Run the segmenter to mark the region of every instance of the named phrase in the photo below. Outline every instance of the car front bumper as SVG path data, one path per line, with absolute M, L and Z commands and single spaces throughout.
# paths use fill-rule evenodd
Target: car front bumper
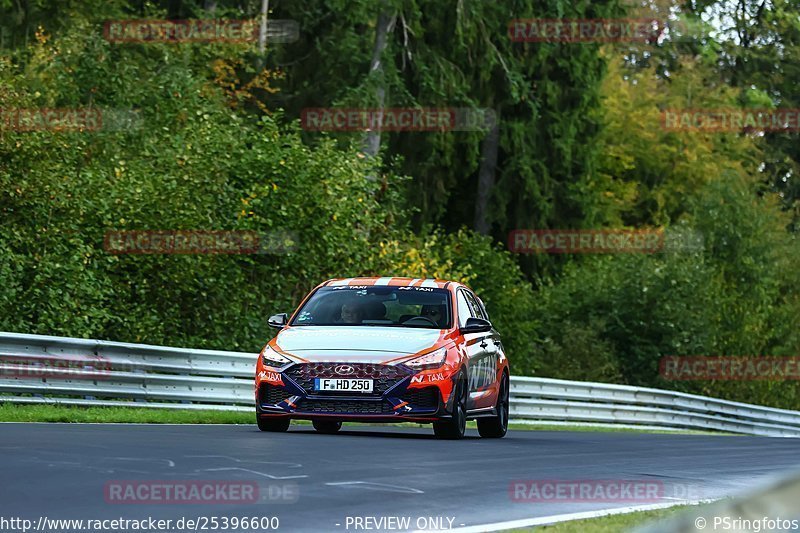
M 256 400 L 257 412 L 264 416 L 287 416 L 298 419 L 312 419 L 330 417 L 342 419 L 368 419 L 374 421 L 431 421 L 449 417 L 440 387 L 435 384 L 413 383 L 414 372 L 400 366 L 388 365 L 356 365 L 356 378 L 368 378 L 373 380 L 373 393 L 314 391 L 314 379 L 332 377 L 332 369 L 340 363 L 296 363 L 275 372 L 260 372 L 256 382 Z

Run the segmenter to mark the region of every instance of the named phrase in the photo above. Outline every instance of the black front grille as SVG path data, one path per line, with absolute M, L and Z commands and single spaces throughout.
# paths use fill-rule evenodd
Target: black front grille
M 260 386 L 259 393 L 260 403 L 267 405 L 276 405 L 292 395 L 280 387 L 273 386 L 269 384 L 263 384 Z
M 410 389 L 404 394 L 402 399 L 410 404 L 411 408 L 438 408 L 439 404 L 439 390 L 435 387 L 427 387 L 419 389 Z
M 390 414 L 394 412 L 391 406 L 388 402 L 380 400 L 329 400 L 303 399 L 298 406 L 297 411 L 302 412 L 336 414 Z
M 373 379 L 373 391 L 371 396 L 381 396 L 389 389 L 408 376 L 408 372 L 398 367 L 368 363 L 305 363 L 295 365 L 286 370 L 284 374 L 295 382 L 308 393 L 314 393 L 314 378 L 350 378 Z M 353 367 L 353 373 L 339 374 L 335 372 L 336 368 L 344 365 Z M 339 394 L 352 394 L 352 392 L 344 392 Z M 334 393 L 326 391 L 326 394 L 338 394 Z

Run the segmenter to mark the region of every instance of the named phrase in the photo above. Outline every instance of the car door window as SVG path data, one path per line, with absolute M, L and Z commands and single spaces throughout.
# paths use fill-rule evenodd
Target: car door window
M 480 309 L 483 318 L 490 321 L 488 313 L 486 309 L 485 305 L 481 299 L 476 296 L 476 300 L 477 300 L 479 307 L 479 311 Z
M 470 307 L 471 316 L 475 318 L 480 318 L 485 319 L 480 306 L 477 301 L 477 298 L 473 294 L 469 292 L 465 292 L 466 299 Z
M 464 294 L 464 291 L 460 290 L 457 293 L 457 302 L 458 312 L 459 326 L 465 326 L 467 319 L 471 317 L 471 310 L 467 301 Z

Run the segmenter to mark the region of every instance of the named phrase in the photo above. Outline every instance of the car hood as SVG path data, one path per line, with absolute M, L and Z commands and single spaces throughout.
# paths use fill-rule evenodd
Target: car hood
M 313 361 L 379 362 L 397 358 L 404 355 L 411 355 L 434 346 L 441 336 L 442 330 L 432 329 L 361 326 L 294 326 L 281 331 L 276 338 L 277 345 L 283 351 Z

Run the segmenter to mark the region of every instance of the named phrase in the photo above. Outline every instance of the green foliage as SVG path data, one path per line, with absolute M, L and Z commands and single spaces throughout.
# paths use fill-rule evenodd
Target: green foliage
M 513 43 L 506 33 L 511 18 L 623 16 L 618 2 L 473 2 L 333 0 L 274 4 L 271 17 L 297 20 L 302 31 L 298 43 L 271 46 L 263 57 L 252 44 L 111 44 L 102 37 L 102 22 L 114 18 L 255 17 L 260 1 L 218 0 L 215 14 L 205 13 L 202 0 L 53 2 L 0 0 L 0 109 L 89 107 L 103 111 L 107 120 L 103 131 L 13 132 L 0 125 L 0 330 L 251 351 L 268 339 L 267 315 L 292 309 L 309 289 L 326 278 L 364 275 L 438 277 L 466 282 L 484 299 L 517 374 L 654 385 L 785 407 L 800 407 L 794 383 L 666 382 L 658 376 L 658 361 L 665 355 L 798 355 L 800 351 L 800 254 L 790 215 L 798 196 L 796 135 L 674 132 L 660 126 L 666 108 L 796 107 L 798 32 L 796 6 L 775 0 L 775 10 L 729 21 L 750 38 L 740 46 L 723 35 L 708 35 L 707 13 L 718 16 L 720 3 L 710 0 L 684 6 L 650 3 L 665 17 L 678 14 L 691 35 L 675 30 L 657 43 L 604 47 L 590 43 Z M 499 115 L 499 150 L 489 208 L 492 238 L 471 232 L 484 132 L 383 133 L 381 155 L 372 161 L 360 152 L 363 135 L 301 132 L 296 120 L 305 106 L 374 106 L 382 89 L 387 107 L 436 106 L 494 109 Z M 703 236 L 702 248 L 668 250 L 652 255 L 514 257 L 501 248 L 509 228 L 660 228 Z M 219 255 L 113 255 L 102 247 L 107 230 L 182 230 L 292 231 L 298 246 L 286 254 Z M 380 9 L 396 19 L 378 70 L 370 72 Z M 134 119 L 114 122 L 114 113 Z
M 537 300 L 537 314 L 543 321 L 537 332 L 536 370 L 550 377 L 613 380 L 618 373 L 624 383 L 670 388 L 771 405 L 800 407 L 796 386 L 791 382 L 668 382 L 659 377 L 659 360 L 664 356 L 780 356 L 797 355 L 797 317 L 796 270 L 786 270 L 800 259 L 798 241 L 784 229 L 787 217 L 781 213 L 775 198 L 754 199 L 751 185 L 735 174 L 726 175 L 703 190 L 686 219 L 684 231 L 696 232 L 703 237 L 704 248 L 674 247 L 652 255 L 621 254 L 607 257 L 590 257 L 569 264 L 558 281 L 547 281 Z
M 28 107 L 87 105 L 80 97 L 101 86 L 103 109 L 140 109 L 140 125 L 119 131 L 81 132 L 5 132 L 0 140 L 0 208 L 3 214 L 0 271 L 4 312 L 0 318 L 0 329 L 171 344 L 257 350 L 269 335 L 264 318 L 274 309 L 292 307 L 306 291 L 322 279 L 353 268 L 369 268 L 371 245 L 403 220 L 395 207 L 394 178 L 386 176 L 383 182 L 366 180 L 373 166 L 354 150 L 339 150 L 329 141 L 312 148 L 303 145 L 296 131 L 279 126 L 275 118 L 254 119 L 229 109 L 223 91 L 195 72 L 179 50 L 165 50 L 160 64 L 104 42 L 95 34 L 83 35 L 84 28 L 77 28 L 52 44 L 43 38 L 31 52 L 24 72 L 6 63 L 0 74 L 4 85 L 15 88 L 5 104 Z M 105 231 L 134 230 L 216 229 L 296 232 L 298 250 L 285 255 L 111 255 L 102 248 Z M 47 74 L 31 76 L 45 67 Z
M 611 57 L 609 72 L 602 87 L 604 128 L 599 137 L 601 154 L 596 174 L 581 187 L 582 202 L 586 207 L 585 228 L 600 225 L 662 225 L 677 220 L 691 208 L 688 199 L 695 197 L 704 186 L 719 179 L 724 173 L 733 171 L 755 174 L 760 154 L 752 138 L 731 133 L 705 133 L 665 130 L 662 112 L 666 109 L 712 109 L 734 107 L 738 92 L 709 80 L 710 73 L 703 63 L 694 59 L 683 59 L 677 67 L 681 74 L 670 81 L 660 79 L 652 67 L 632 72 L 622 64 L 621 58 Z
M 537 313 L 544 321 L 538 332 L 538 342 L 543 354 L 553 353 L 552 344 L 562 348 L 560 355 L 568 367 L 581 365 L 582 373 L 573 372 L 574 377 L 592 376 L 601 371 L 621 374 L 626 383 L 653 384 L 658 374 L 658 360 L 662 355 L 703 353 L 711 344 L 709 325 L 713 324 L 714 297 L 722 291 L 715 290 L 713 271 L 705 262 L 701 254 L 664 253 L 656 255 L 623 254 L 605 257 L 592 257 L 569 265 L 557 284 L 552 282 L 542 288 Z M 587 329 L 606 342 L 598 344 L 592 357 L 584 339 L 594 340 Z M 556 361 L 547 361 L 545 369 L 558 369 Z

